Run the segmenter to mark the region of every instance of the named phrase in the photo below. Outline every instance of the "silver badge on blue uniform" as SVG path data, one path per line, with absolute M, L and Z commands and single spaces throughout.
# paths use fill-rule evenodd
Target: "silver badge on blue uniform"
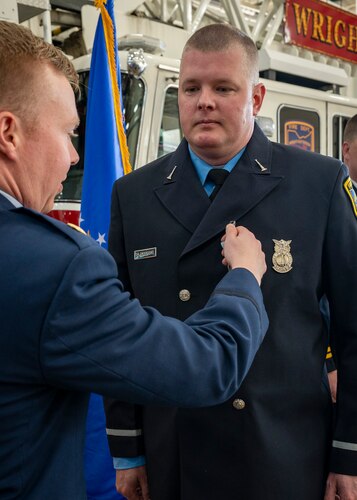
M 274 253 L 272 257 L 273 268 L 276 272 L 281 273 L 285 273 L 289 272 L 292 268 L 293 258 L 291 254 L 291 248 L 290 243 L 291 245 L 292 240 L 285 240 L 281 239 L 279 240 L 273 239 L 274 245 Z

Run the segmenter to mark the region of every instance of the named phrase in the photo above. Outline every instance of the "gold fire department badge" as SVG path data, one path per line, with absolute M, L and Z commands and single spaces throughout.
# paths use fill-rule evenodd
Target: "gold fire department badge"
M 293 240 L 279 240 L 273 239 L 274 245 L 274 253 L 272 257 L 273 268 L 276 272 L 281 273 L 286 273 L 290 271 L 292 267 L 293 258 L 290 252 L 291 248 L 290 245 Z

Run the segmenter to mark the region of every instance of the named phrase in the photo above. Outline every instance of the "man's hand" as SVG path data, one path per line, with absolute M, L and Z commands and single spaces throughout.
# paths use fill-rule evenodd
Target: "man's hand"
M 223 259 L 223 264 L 228 266 L 233 269 L 238 267 L 247 269 L 252 272 L 260 285 L 262 277 L 266 271 L 267 267 L 266 266 L 265 255 L 262 250 L 260 242 L 255 238 L 254 234 L 244 227 L 240 226 L 236 227 L 232 224 L 228 224 L 226 227 L 226 232 L 222 239 L 224 243 L 224 247 L 222 251 Z
M 327 482 L 325 493 L 324 500 L 357 500 L 357 476 L 352 476 L 330 473 L 328 477 Z
M 150 500 L 149 495 L 146 468 L 145 466 L 142 466 L 134 468 L 116 471 L 116 488 L 119 493 L 127 498 L 127 500 Z

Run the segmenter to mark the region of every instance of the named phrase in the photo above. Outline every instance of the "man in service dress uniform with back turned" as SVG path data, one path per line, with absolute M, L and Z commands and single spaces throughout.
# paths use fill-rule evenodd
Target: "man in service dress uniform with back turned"
M 184 48 L 181 65 L 178 96 L 180 119 L 184 137 L 177 150 L 117 181 L 113 191 L 110 247 L 125 286 L 144 304 L 155 306 L 164 313 L 183 319 L 202 306 L 225 271 L 218 263 L 219 250 L 217 246 L 227 222 L 233 221 L 250 229 L 262 243 L 268 266 L 262 288 L 270 322 L 269 330 L 246 378 L 239 390 L 230 400 L 218 406 L 193 410 L 129 406 L 112 401 L 107 402 L 108 434 L 117 469 L 117 488 L 129 499 L 178 500 L 314 500 L 357 499 L 357 264 L 357 238 L 356 201 L 347 169 L 341 161 L 268 141 L 255 122 L 266 90 L 258 80 L 258 53 L 252 40 L 235 28 L 223 24 L 206 26 L 193 34 Z M 330 341 L 339 373 L 336 425 L 332 426 L 331 409 L 332 405 L 325 366 L 325 354 Z M 331 330 L 329 339 L 319 308 L 320 299 L 326 293 L 331 309 Z

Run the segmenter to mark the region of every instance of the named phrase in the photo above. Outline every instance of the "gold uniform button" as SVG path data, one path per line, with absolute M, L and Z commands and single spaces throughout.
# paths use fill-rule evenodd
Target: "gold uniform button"
M 233 407 L 238 410 L 241 410 L 245 408 L 245 401 L 241 399 L 235 399 L 233 402 Z
M 191 296 L 190 291 L 186 289 L 182 289 L 181 291 L 180 289 L 179 296 L 180 300 L 184 302 L 190 300 Z

